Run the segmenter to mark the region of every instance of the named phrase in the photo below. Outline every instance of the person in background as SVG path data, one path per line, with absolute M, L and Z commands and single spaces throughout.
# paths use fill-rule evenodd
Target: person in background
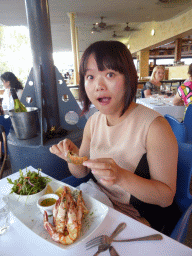
M 123 43 L 116 41 L 99 41 L 89 46 L 85 51 L 82 57 L 80 67 L 80 96 L 83 103 L 83 113 L 87 112 L 92 103 L 99 110 L 90 117 L 85 125 L 83 137 L 80 149 L 69 139 L 65 139 L 50 148 L 50 152 L 62 158 L 68 162 L 69 169 L 73 176 L 77 178 L 83 178 L 92 173 L 94 177 L 86 183 L 80 185 L 81 190 L 121 212 L 160 231 L 168 233 L 175 226 L 177 211 L 175 208 L 173 201 L 175 195 L 176 187 L 177 164 L 178 152 L 177 142 L 172 130 L 166 119 L 157 112 L 144 106 L 134 102 L 138 83 L 137 74 L 130 51 L 127 48 Z M 90 159 L 86 161 L 81 165 L 76 165 L 70 162 L 67 156 L 69 151 L 81 157 L 86 156 Z
M 188 72 L 189 78 L 183 82 L 185 83 L 178 87 L 176 95 L 174 96 L 173 103 L 175 105 L 185 105 L 184 117 L 186 112 L 186 111 L 189 105 L 192 104 L 192 64 L 190 64 L 188 70 Z
M 2 107 L 4 111 L 7 110 L 7 111 L 13 109 L 14 109 L 14 102 L 12 97 L 10 91 L 11 88 L 15 88 L 18 97 L 20 100 L 23 92 L 23 87 L 21 83 L 15 75 L 11 72 L 6 72 L 1 75 L 1 80 L 2 80 L 5 91 L 3 95 L 2 106 Z
M 161 82 L 164 78 L 165 74 L 165 70 L 163 66 L 156 66 L 153 70 L 150 80 L 147 82 L 145 84 L 143 88 L 144 92 L 144 95 L 146 98 L 149 97 L 154 94 L 159 94 L 160 92 L 160 87 L 162 84 Z

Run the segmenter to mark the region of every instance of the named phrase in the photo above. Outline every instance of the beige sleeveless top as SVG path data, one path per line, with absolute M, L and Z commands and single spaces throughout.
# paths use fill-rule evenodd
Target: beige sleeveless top
M 142 105 L 138 104 L 138 106 L 120 123 L 114 126 L 107 126 L 106 116 L 97 111 L 92 117 L 91 115 L 91 126 L 90 124 L 91 132 L 90 155 L 90 159 L 103 158 L 111 158 L 121 167 L 130 171 L 134 173 L 137 166 L 142 157 L 146 152 L 146 141 L 147 135 L 150 125 L 154 119 L 161 115 L 155 111 L 146 107 Z M 131 195 L 119 186 L 117 185 L 109 186 L 107 187 L 101 184 L 96 175 L 95 176 L 98 182 L 98 185 L 101 189 L 110 199 L 113 202 L 114 208 L 136 219 L 140 216 L 137 210 L 133 208 L 133 206 L 129 205 L 130 197 Z

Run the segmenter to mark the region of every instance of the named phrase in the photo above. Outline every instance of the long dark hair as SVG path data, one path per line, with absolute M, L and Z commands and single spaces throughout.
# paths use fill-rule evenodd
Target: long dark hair
M 3 80 L 7 82 L 8 81 L 10 82 L 10 86 L 11 88 L 15 88 L 16 91 L 20 90 L 18 89 L 23 89 L 22 83 L 21 83 L 15 75 L 11 72 L 6 72 L 2 74 L 1 77 L 2 82 Z
M 188 68 L 188 73 L 191 77 L 192 75 L 192 64 L 190 64 Z
M 124 107 L 122 111 L 122 115 L 126 111 L 136 95 L 138 78 L 137 79 L 137 74 L 130 51 L 128 49 L 123 43 L 116 41 L 99 41 L 90 45 L 85 51 L 81 59 L 80 66 L 80 73 L 79 71 L 80 79 L 79 83 L 80 95 L 80 100 L 83 104 L 83 109 L 82 114 L 86 113 L 89 109 L 91 103 L 85 91 L 84 83 L 84 79 L 87 69 L 87 65 L 90 55 L 93 55 L 96 61 L 99 70 L 102 71 L 106 69 L 111 69 L 117 71 L 125 76 L 125 92 Z

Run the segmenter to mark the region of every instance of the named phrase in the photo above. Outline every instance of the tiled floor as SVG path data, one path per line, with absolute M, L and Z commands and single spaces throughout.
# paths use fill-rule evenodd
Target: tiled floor
M 191 248 L 192 248 L 192 217 L 191 215 L 189 223 L 189 227 L 185 243 L 185 245 Z M 10 162 L 8 161 L 7 161 L 3 175 L 3 178 L 11 174 L 12 173 L 11 168 Z M 192 181 L 191 183 L 191 195 L 192 193 Z

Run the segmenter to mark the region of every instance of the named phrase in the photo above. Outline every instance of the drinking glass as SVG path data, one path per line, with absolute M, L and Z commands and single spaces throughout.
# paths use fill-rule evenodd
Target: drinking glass
M 164 95 L 166 90 L 166 89 L 165 85 L 161 85 L 160 87 L 160 91 L 162 95 Z
M 10 216 L 9 212 L 8 197 L 7 197 L 4 195 L 0 195 L 0 235 L 1 235 L 5 234 L 8 230 L 10 225 Z
M 166 93 L 168 97 L 172 96 L 173 92 L 174 91 L 168 90 L 170 91 L 166 91 Z

